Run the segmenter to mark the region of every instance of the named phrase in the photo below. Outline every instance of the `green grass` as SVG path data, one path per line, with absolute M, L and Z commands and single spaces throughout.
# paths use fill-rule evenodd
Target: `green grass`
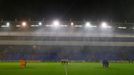
M 108 69 L 104 69 L 100 63 L 71 63 L 67 66 L 68 74 L 69 75 L 134 75 L 134 64 L 122 63 L 114 63 L 110 64 L 110 68 Z M 64 67 L 65 67 L 63 64 L 59 63 L 28 63 L 28 65 L 26 69 L 21 69 L 19 68 L 19 64 L 17 63 L 0 63 L 0 75 L 65 75 L 65 71 Z

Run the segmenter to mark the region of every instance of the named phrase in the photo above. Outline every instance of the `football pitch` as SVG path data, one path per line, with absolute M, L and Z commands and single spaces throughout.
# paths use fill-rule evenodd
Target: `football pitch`
M 27 64 L 27 68 L 25 69 L 20 69 L 19 64 L 20 63 L 0 63 L 0 75 L 134 75 L 134 64 L 122 63 L 112 63 L 110 64 L 110 68 L 106 69 L 103 68 L 101 64 L 102 63 L 69 63 L 68 65 L 64 65 L 60 63 L 29 63 Z

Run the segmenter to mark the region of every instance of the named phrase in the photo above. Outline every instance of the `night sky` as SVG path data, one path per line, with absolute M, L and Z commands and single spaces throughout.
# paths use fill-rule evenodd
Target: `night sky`
M 91 20 L 95 21 L 100 20 L 106 20 L 111 21 L 109 20 L 116 21 L 122 21 L 126 20 L 134 22 L 134 0 L 0 0 L 0 18 L 2 18 L 8 20 L 17 18 L 22 19 L 26 18 L 30 18 L 38 20 L 43 18 L 48 19 L 54 19 L 56 18 L 66 20 L 71 19 L 69 18 L 76 20 Z

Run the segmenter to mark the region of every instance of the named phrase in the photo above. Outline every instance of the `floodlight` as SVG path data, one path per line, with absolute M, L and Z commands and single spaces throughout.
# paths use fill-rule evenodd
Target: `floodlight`
M 127 29 L 127 27 L 120 27 L 122 26 L 118 27 L 118 29 Z
M 102 28 L 111 28 L 111 26 L 109 26 L 106 22 L 102 22 L 101 25 Z
M 101 25 L 102 28 L 107 28 L 107 23 L 106 22 L 102 22 Z
M 75 23 L 71 22 L 71 26 L 74 26 L 74 24 Z
M 9 21 L 8 23 L 7 21 L 6 26 L 9 27 L 10 25 Z
M 22 26 L 25 27 L 27 26 L 27 23 L 26 22 L 22 22 Z
M 41 26 L 42 24 L 42 22 L 39 22 L 38 25 Z
M 85 27 L 91 27 L 91 23 L 90 22 L 86 22 Z
M 52 25 L 55 27 L 57 27 L 61 24 L 60 23 L 58 20 L 54 20 Z

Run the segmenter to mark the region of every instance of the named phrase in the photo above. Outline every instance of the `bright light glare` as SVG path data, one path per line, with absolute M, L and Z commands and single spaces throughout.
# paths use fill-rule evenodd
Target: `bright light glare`
M 60 23 L 58 20 L 54 20 L 56 21 L 53 21 L 53 26 L 57 27 L 61 24 Z
M 8 23 L 7 21 L 6 26 L 9 27 L 10 25 L 9 21 Z
M 75 23 L 71 22 L 71 26 L 74 26 L 74 24 Z
M 42 24 L 42 22 L 37 23 L 39 24 L 40 27 Z
M 104 28 L 107 28 L 107 23 L 106 22 L 102 22 L 101 26 Z
M 26 22 L 22 22 L 22 26 L 25 27 L 26 27 L 27 23 Z
M 120 29 L 127 29 L 127 27 L 117 27 Z
M 59 21 L 57 20 L 56 19 L 53 23 L 53 25 L 59 25 Z
M 85 27 L 91 27 L 91 23 L 90 22 L 86 22 Z
M 111 26 L 107 26 L 109 25 L 105 22 L 102 22 L 101 25 L 102 28 L 111 28 Z

